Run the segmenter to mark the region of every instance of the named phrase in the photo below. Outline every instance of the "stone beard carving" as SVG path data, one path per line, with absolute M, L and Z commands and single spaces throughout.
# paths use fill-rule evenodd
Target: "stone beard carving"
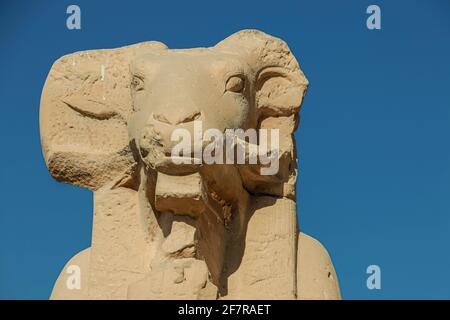
M 92 245 L 72 258 L 67 264 L 56 282 L 51 299 L 340 299 L 340 294 L 334 269 L 326 251 L 316 240 L 298 232 L 295 190 L 297 162 L 293 133 L 298 124 L 298 114 L 308 83 L 291 51 L 283 41 L 256 30 L 242 30 L 210 48 L 174 50 L 159 42 L 145 42 L 116 49 L 84 51 L 67 55 L 56 61 L 50 71 L 42 94 L 40 118 L 42 149 L 50 173 L 56 180 L 88 188 L 94 192 L 94 215 Z M 279 168 L 277 175 L 260 175 L 261 164 L 228 165 L 224 164 L 175 164 L 170 160 L 171 134 L 176 127 L 192 131 L 194 121 L 201 121 L 204 129 L 252 128 L 280 129 Z M 81 267 L 81 290 L 69 290 L 66 285 L 68 275 L 65 271 L 70 264 Z

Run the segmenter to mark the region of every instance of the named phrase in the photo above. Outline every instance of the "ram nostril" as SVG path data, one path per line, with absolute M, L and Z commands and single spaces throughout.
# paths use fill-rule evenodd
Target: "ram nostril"
M 179 124 L 191 122 L 196 120 L 200 118 L 201 114 L 202 113 L 197 111 L 187 116 L 176 122 L 177 126 Z
M 160 122 L 165 123 L 170 125 L 171 124 L 169 120 L 163 115 L 159 114 L 153 114 L 153 119 Z

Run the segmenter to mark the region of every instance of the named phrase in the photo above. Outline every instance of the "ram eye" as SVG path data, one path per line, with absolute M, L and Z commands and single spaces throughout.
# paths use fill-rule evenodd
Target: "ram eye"
M 131 87 L 136 91 L 140 91 L 144 89 L 144 82 L 142 78 L 138 76 L 134 75 L 131 82 Z
M 238 76 L 231 76 L 227 81 L 225 90 L 228 91 L 237 93 L 241 93 L 244 89 L 245 85 L 245 81 L 242 77 Z

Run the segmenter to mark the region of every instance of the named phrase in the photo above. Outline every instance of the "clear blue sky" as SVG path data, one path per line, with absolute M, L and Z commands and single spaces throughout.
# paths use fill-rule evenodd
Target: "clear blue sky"
M 47 171 L 42 157 L 39 136 L 39 100 L 44 81 L 53 61 L 62 55 L 79 50 L 116 47 L 146 40 L 160 40 L 172 48 L 210 46 L 241 28 L 256 28 L 284 39 L 297 57 L 310 82 L 310 87 L 301 112 L 302 118 L 297 137 L 300 168 L 298 200 L 299 217 L 302 230 L 319 239 L 329 250 L 337 270 L 344 299 L 450 298 L 450 2 L 445 0 L 425 1 L 186 1 L 128 1 L 5 1 L 0 4 L 0 91 L 2 111 L 0 171 L 0 298 L 46 299 L 61 268 L 73 254 L 89 246 L 92 220 L 92 196 L 89 191 L 55 182 Z M 82 12 L 82 31 L 69 31 L 66 27 L 66 7 L 78 3 Z M 382 30 L 372 32 L 366 28 L 366 7 L 378 3 L 382 12 Z M 382 290 L 369 291 L 366 287 L 366 266 L 378 264 L 382 271 Z

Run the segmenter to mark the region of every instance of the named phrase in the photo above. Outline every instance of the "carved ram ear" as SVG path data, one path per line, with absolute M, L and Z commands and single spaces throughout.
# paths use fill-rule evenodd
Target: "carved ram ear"
M 289 116 L 298 112 L 308 85 L 308 81 L 300 68 L 298 63 L 286 43 L 280 39 L 269 35 L 257 30 L 243 30 L 234 34 L 217 44 L 215 48 L 240 55 L 250 66 L 254 72 L 255 99 L 256 105 L 262 117 L 271 116 Z
M 282 40 L 256 30 L 243 30 L 232 35 L 216 45 L 215 49 L 238 56 L 253 69 L 253 88 L 255 100 L 255 109 L 258 128 L 271 129 L 278 129 L 280 134 L 278 156 L 279 169 L 274 175 L 261 175 L 261 165 L 248 165 L 238 167 L 247 190 L 255 193 L 286 197 L 295 199 L 297 170 L 297 158 L 293 133 L 297 127 L 299 117 L 298 113 L 308 86 L 308 82 L 299 65 L 286 43 Z
M 42 148 L 45 160 L 50 172 L 55 179 L 95 190 L 106 184 L 122 178 L 131 172 L 135 163 L 129 145 L 127 129 L 128 115 L 132 110 L 129 63 L 134 56 L 148 51 L 165 50 L 166 46 L 158 42 L 146 42 L 116 49 L 82 51 L 64 56 L 54 63 L 49 73 L 41 96 L 40 119 L 40 127 Z

